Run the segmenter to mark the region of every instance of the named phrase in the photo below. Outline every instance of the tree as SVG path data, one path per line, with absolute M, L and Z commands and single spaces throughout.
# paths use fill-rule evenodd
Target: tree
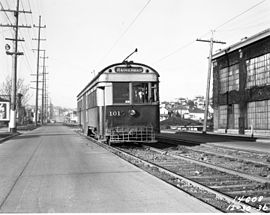
M 17 81 L 17 95 L 18 93 L 22 94 L 22 106 L 25 106 L 30 99 L 31 97 L 29 90 L 30 90 L 30 86 L 24 84 L 24 80 L 20 78 Z M 1 83 L 0 88 L 0 95 L 7 95 L 11 96 L 12 86 L 12 79 L 8 76 L 7 76 L 5 81 Z
M 195 104 L 194 101 L 190 100 L 188 100 L 188 103 L 187 103 L 190 109 L 193 110 L 195 108 Z

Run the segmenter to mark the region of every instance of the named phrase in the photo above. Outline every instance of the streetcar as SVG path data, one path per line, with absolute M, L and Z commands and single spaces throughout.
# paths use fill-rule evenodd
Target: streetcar
M 159 114 L 159 75 L 157 71 L 147 65 L 130 61 L 123 61 L 122 63 L 118 63 L 108 66 L 99 72 L 85 87 L 77 96 L 78 119 L 83 132 L 87 135 L 109 144 L 114 143 L 137 142 L 156 142 L 155 134 L 160 132 Z

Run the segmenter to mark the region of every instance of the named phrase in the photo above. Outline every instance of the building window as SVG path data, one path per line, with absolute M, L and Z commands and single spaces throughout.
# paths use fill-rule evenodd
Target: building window
M 129 83 L 113 83 L 113 103 L 126 103 L 124 104 L 130 103 L 129 94 Z
M 222 69 L 219 72 L 220 90 L 220 93 L 224 93 L 228 91 L 228 69 L 227 67 Z
M 219 73 L 220 79 L 219 77 L 220 89 L 220 93 L 226 93 L 227 91 L 238 90 L 239 90 L 239 64 L 236 64 L 229 67 L 226 67 L 220 70 Z
M 270 83 L 270 53 L 263 55 L 258 57 L 247 60 L 246 59 L 247 77 L 246 88 L 250 88 L 254 86 L 258 86 L 269 85 Z
M 222 105 L 224 106 L 219 106 L 219 128 L 226 128 L 227 126 L 227 105 Z
M 263 100 L 265 101 L 260 101 L 252 102 L 248 103 L 247 110 L 247 118 L 248 128 L 249 130 L 252 126 L 255 129 L 270 129 L 270 123 L 269 125 L 270 119 L 270 100 Z
M 239 128 L 239 119 L 240 115 L 239 108 L 239 104 L 230 104 L 232 105 L 227 105 L 219 106 L 219 128 L 237 129 Z
M 239 90 L 239 64 L 236 64 L 229 67 L 229 69 L 228 80 L 229 78 L 229 91 L 235 90 Z
M 238 129 L 239 127 L 239 116 L 240 118 L 239 104 L 234 104 L 233 107 L 234 123 L 234 129 Z

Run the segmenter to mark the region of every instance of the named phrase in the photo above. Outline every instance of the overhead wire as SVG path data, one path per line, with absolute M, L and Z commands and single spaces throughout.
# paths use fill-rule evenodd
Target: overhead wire
M 28 40 L 27 39 L 24 43 L 20 43 L 20 45 L 22 48 L 25 54 L 25 58 L 22 59 L 25 59 L 27 64 L 26 63 L 26 67 L 28 65 L 29 68 L 31 73 L 33 72 L 32 66 L 31 65 L 29 61 L 30 61 L 30 57 L 28 51 L 29 50 L 31 50 L 31 48 L 29 48 L 28 42 L 30 40 L 31 41 L 30 29 L 28 28 L 27 30 L 29 38 L 29 40 Z M 25 10 L 24 5 L 22 0 L 21 2 L 21 6 L 23 10 Z M 24 13 L 25 20 L 26 24 L 28 22 L 26 14 Z M 19 30 L 19 34 L 22 35 L 20 28 Z M 30 7 L 29 9 L 31 9 Z M 24 47 L 25 45 L 25 49 Z
M 123 37 L 128 31 L 136 21 L 146 8 L 149 4 L 150 4 L 151 0 L 148 0 L 144 6 L 142 8 L 137 14 L 131 22 L 118 38 L 116 40 L 110 48 L 109 50 L 102 58 L 98 63 L 98 65 L 103 62 L 103 61 L 111 52 L 114 48 L 120 41 Z
M 212 30 L 214 31 L 218 31 L 216 30 L 222 27 L 232 21 L 236 19 L 246 13 L 260 5 L 266 1 L 267 0 L 263 0 L 258 3 L 250 7 L 244 11 L 237 15 L 231 18 L 225 22 L 219 25 Z M 195 39 L 191 41 L 178 48 L 161 58 L 155 62 L 153 63 L 155 64 L 160 62 L 175 54 L 184 49 L 188 47 L 197 41 Z M 208 32 L 200 36 L 201 37 L 203 37 L 209 34 L 212 31 L 208 31 Z
M 9 22 L 9 24 L 13 24 L 12 23 L 9 16 L 8 15 L 6 11 L 3 11 L 7 18 Z M 6 8 L 4 8 L 2 3 L 1 2 L 0 0 L 1 9 L 4 10 Z M 9 6 L 8 5 L 8 7 L 9 7 Z
M 6 4 L 7 4 L 8 8 L 10 8 L 8 0 L 5 0 Z
M 236 19 L 242 15 L 246 13 L 260 5 L 266 1 L 267 0 L 262 0 L 262 1 L 252 6 L 239 14 L 233 17 L 225 22 L 218 26 L 214 29 L 215 31 L 220 28 L 232 21 Z

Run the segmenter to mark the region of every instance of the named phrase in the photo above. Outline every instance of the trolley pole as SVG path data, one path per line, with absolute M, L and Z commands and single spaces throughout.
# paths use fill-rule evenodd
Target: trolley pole
M 20 2 L 21 1 L 17 0 L 16 10 L 6 10 L 2 8 L 1 11 L 14 13 L 15 19 L 15 25 L 9 24 L 5 24 L 7 25 L 0 24 L 0 27 L 10 27 L 14 28 L 14 37 L 16 38 L 6 38 L 6 40 L 10 40 L 13 41 L 14 50 L 11 53 L 9 50 L 9 45 L 6 45 L 7 48 L 6 53 L 8 55 L 12 55 L 13 60 L 12 67 L 12 79 L 11 100 L 11 105 L 10 116 L 9 129 L 11 133 L 16 133 L 17 129 L 16 124 L 16 106 L 17 86 L 17 59 L 18 55 L 23 55 L 23 52 L 18 52 L 18 43 L 19 41 L 23 42 L 24 40 L 25 39 L 20 39 L 18 38 L 19 28 L 31 28 L 31 26 L 21 25 L 19 25 L 19 14 L 22 13 L 31 13 L 31 11 L 23 11 L 25 10 L 20 11 Z
M 213 35 L 214 31 L 211 31 L 212 35 L 210 39 L 211 40 L 206 40 L 198 39 L 195 41 L 206 42 L 210 43 L 210 48 L 208 62 L 208 70 L 207 81 L 206 96 L 205 107 L 204 118 L 203 129 L 203 133 L 206 134 L 207 126 L 208 111 L 209 103 L 210 84 L 211 79 L 212 61 L 212 57 L 213 45 L 214 43 L 227 44 L 224 42 L 220 41 L 216 41 L 213 39 Z

